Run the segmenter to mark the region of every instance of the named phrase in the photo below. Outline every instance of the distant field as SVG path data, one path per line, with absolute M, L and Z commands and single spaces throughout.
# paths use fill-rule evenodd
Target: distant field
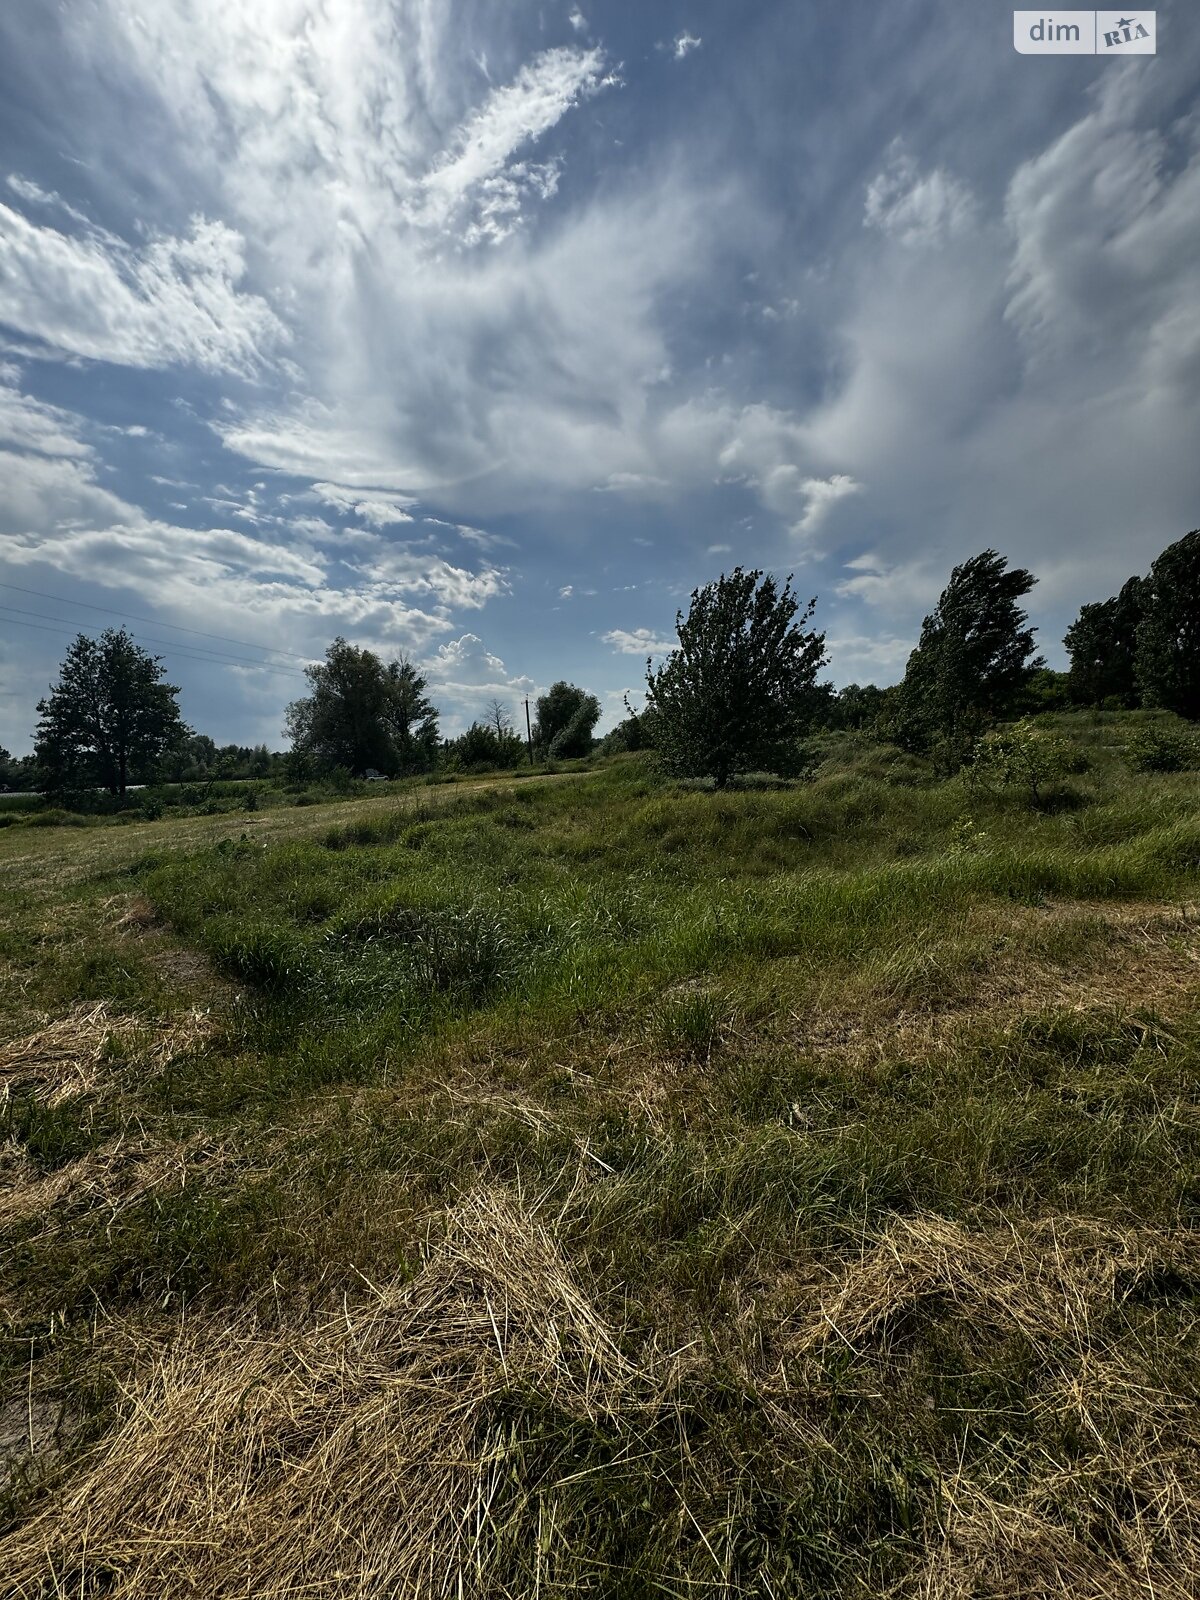
M 560 777 L 482 782 L 242 814 L 0 830 L 0 1452 L 10 1476 L 0 1510 L 0 1593 L 19 1597 L 620 1596 L 1180 1597 L 1194 1595 L 1200 1532 L 1200 774 L 1134 774 L 1125 749 L 1142 716 L 1058 717 L 1081 768 L 1040 801 L 933 777 L 917 759 L 849 735 L 820 742 L 809 779 L 718 794 L 661 782 L 639 757 Z

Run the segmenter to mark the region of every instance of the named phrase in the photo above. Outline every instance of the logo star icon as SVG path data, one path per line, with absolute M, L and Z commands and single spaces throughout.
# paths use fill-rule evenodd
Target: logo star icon
M 1131 27 L 1136 19 L 1128 19 L 1122 18 L 1117 22 L 1117 27 L 1122 29 Z

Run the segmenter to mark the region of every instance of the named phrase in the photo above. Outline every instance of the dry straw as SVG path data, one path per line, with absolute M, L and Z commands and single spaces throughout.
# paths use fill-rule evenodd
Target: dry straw
M 194 1325 L 165 1360 L 130 1387 L 126 1420 L 58 1508 L 34 1520 L 0 1546 L 0 1560 L 13 1600 L 100 1594 L 116 1580 L 124 1600 L 314 1597 L 489 1596 L 498 1593 L 491 1576 L 504 1525 L 524 1526 L 539 1483 L 513 1470 L 514 1432 L 503 1402 L 517 1393 L 583 1420 L 613 1413 L 632 1377 L 611 1335 L 578 1290 L 544 1229 L 501 1195 L 484 1195 L 452 1213 L 445 1239 L 410 1286 L 386 1290 L 290 1343 L 248 1327 L 225 1332 Z

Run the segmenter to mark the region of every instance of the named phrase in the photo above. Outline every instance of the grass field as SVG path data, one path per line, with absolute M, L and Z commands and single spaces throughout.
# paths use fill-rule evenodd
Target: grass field
M 459 785 L 287 810 L 0 832 L 0 1312 L 0 1449 L 10 1478 L 0 1511 L 0 1593 L 17 1597 L 615 1596 L 1194 1597 L 1200 1545 L 1200 776 L 1133 774 L 1124 752 L 1139 715 L 1057 718 L 1083 769 L 1032 809 L 1021 797 L 933 779 L 917 760 L 852 737 L 826 740 L 809 781 L 719 794 L 660 782 L 639 757 L 548 779 Z

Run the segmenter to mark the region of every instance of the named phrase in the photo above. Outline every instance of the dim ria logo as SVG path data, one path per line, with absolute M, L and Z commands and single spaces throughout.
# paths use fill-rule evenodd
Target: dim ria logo
M 1156 53 L 1156 12 L 1086 11 L 1065 11 L 1052 14 L 1038 11 L 1015 11 L 1014 16 L 1014 46 L 1022 54 L 1146 55 Z

